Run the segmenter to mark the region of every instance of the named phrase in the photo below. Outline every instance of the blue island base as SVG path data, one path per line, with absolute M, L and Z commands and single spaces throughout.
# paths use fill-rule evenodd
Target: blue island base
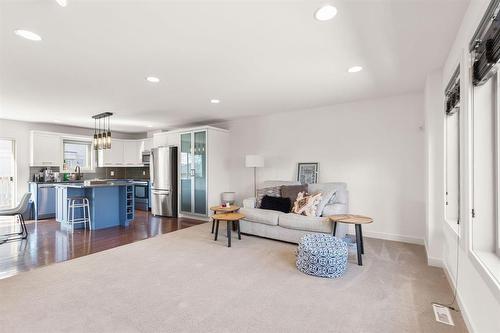
M 90 208 L 91 229 L 95 230 L 118 226 L 122 226 L 127 227 L 134 218 L 134 185 L 130 184 L 124 185 L 111 184 L 107 185 L 95 185 L 91 186 L 62 184 L 56 186 L 56 220 L 61 223 L 67 223 L 68 219 L 68 198 L 73 197 L 85 197 L 89 200 Z M 75 209 L 75 219 L 83 217 L 82 209 Z M 84 224 L 76 224 L 74 228 L 84 228 Z

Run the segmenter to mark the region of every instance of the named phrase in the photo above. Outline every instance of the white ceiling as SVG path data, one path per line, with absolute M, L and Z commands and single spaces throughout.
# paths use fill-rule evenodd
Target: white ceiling
M 169 1 L 69 0 L 66 8 L 59 7 L 55 0 L 0 0 L 0 118 L 48 122 L 60 122 L 76 126 L 93 127 L 91 115 L 106 111 L 115 112 L 111 126 L 116 130 L 134 132 L 173 127 L 197 123 L 211 123 L 233 118 L 314 107 L 422 90 L 427 73 L 442 66 L 467 6 L 469 0 L 317 1 Z M 338 9 L 338 15 L 331 21 L 321 22 L 313 18 L 314 11 L 324 3 L 333 3 Z M 14 29 L 25 29 L 38 33 L 44 39 L 40 42 L 33 42 L 14 35 Z M 365 70 L 355 74 L 346 73 L 352 65 L 361 65 Z M 144 79 L 149 75 L 160 77 L 160 84 L 151 84 Z M 221 99 L 221 104 L 209 104 L 212 98 Z

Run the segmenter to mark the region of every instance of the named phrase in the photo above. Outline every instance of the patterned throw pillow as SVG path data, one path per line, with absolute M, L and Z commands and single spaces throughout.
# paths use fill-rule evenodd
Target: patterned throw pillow
M 260 208 L 262 199 L 265 195 L 273 197 L 281 197 L 281 186 L 273 186 L 275 187 L 270 187 L 258 189 L 257 192 L 256 203 L 256 207 Z
M 301 215 L 310 216 L 316 216 L 317 207 L 322 198 L 322 193 L 318 193 L 314 195 L 309 195 L 304 192 L 300 192 L 297 197 L 297 199 L 294 204 L 292 211 L 297 214 Z

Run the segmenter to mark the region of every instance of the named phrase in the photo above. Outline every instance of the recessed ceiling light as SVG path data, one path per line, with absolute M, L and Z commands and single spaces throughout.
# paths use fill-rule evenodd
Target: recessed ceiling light
M 19 36 L 25 38 L 29 40 L 36 41 L 41 41 L 42 39 L 39 35 L 30 31 L 24 30 L 15 30 L 14 33 Z
M 146 77 L 146 79 L 147 81 L 152 83 L 156 83 L 160 82 L 160 79 L 157 77 L 151 76 L 150 76 Z
M 149 125 L 146 127 L 151 128 L 153 127 L 153 125 Z
M 363 68 L 360 66 L 354 66 L 348 69 L 349 74 L 350 73 L 353 73 L 360 72 Z
M 320 21 L 326 21 L 331 19 L 336 16 L 337 12 L 337 8 L 331 5 L 324 5 L 315 12 L 315 18 Z
M 212 99 L 209 101 L 213 104 L 219 104 L 220 102 L 220 100 L 218 99 Z
M 53 120 L 54 123 L 61 123 L 61 121 L 59 120 Z
M 62 7 L 66 7 L 67 5 L 67 0 L 56 0 L 57 3 Z

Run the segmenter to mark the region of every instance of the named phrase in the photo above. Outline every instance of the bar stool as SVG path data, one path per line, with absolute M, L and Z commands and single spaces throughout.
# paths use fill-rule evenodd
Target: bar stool
M 85 197 L 68 197 L 67 200 L 68 204 L 67 217 L 67 223 L 71 225 L 73 233 L 74 229 L 74 225 L 82 223 L 84 224 L 85 229 L 87 229 L 87 222 L 90 230 L 91 228 L 90 209 L 89 200 Z M 81 208 L 83 217 L 75 218 L 75 208 Z

